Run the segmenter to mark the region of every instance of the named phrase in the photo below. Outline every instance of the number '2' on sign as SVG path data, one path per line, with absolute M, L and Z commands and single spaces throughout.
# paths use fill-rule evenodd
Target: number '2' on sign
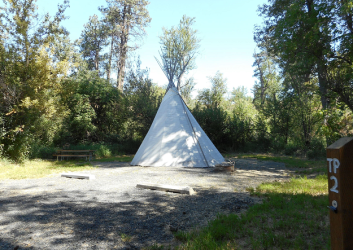
M 336 174 L 338 169 L 340 165 L 340 161 L 338 159 L 334 158 L 327 158 L 327 160 L 329 164 L 329 172 L 332 173 L 332 170 L 334 174 Z M 334 184 L 332 188 L 330 188 L 330 191 L 337 193 L 339 193 L 339 191 L 337 189 L 338 185 L 338 181 L 336 177 L 332 175 L 330 176 L 330 180 L 334 180 Z

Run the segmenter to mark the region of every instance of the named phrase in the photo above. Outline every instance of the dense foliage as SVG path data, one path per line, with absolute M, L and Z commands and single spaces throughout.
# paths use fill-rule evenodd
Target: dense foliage
M 97 147 L 103 152 L 116 152 L 134 153 L 148 131 L 166 90 L 151 81 L 146 70 L 141 69 L 139 60 L 134 60 L 130 53 L 138 47 L 129 46 L 128 42 L 141 37 L 144 33 L 144 28 L 151 20 L 147 10 L 148 0 L 107 0 L 107 5 L 99 8 L 102 18 L 94 14 L 83 28 L 80 39 L 74 42 L 70 41 L 67 30 L 61 25 L 68 2 L 59 5 L 55 16 L 38 17 L 34 0 L 3 0 L 0 11 L 0 156 L 19 161 L 29 157 L 50 157 L 53 150 L 66 144 Z M 254 75 L 258 80 L 252 88 L 253 98 L 243 86 L 227 94 L 227 82 L 220 71 L 208 78 L 213 87 L 199 91 L 196 97 L 191 93 L 196 83 L 193 78 L 186 78 L 187 73 L 195 67 L 195 57 L 201 44 L 193 27 L 194 19 L 184 16 L 177 27 L 165 30 L 161 39 L 161 66 L 175 65 L 170 81 L 176 81 L 182 96 L 201 126 L 220 151 L 270 151 L 289 154 L 305 154 L 310 157 L 323 155 L 325 147 L 340 137 L 352 135 L 353 57 L 352 1 L 280 0 L 272 0 L 258 9 L 264 20 L 264 26 L 255 28 L 255 39 L 258 45 L 258 52 L 254 53 Z

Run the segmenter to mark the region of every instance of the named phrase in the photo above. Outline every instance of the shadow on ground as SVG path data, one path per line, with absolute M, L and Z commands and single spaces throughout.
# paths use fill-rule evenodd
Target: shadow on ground
M 139 249 L 156 244 L 166 244 L 175 243 L 172 230 L 188 230 L 194 227 L 205 226 L 209 220 L 213 219 L 220 213 L 240 213 L 260 200 L 250 196 L 242 190 L 221 190 L 223 183 L 237 184 L 237 180 L 246 183 L 258 173 L 262 180 L 267 181 L 267 173 L 273 175 L 278 179 L 283 178 L 283 166 L 250 163 L 238 162 L 238 171 L 233 174 L 225 173 L 215 173 L 213 169 L 183 168 L 148 168 L 147 172 L 142 172 L 152 178 L 160 171 L 166 171 L 165 176 L 178 176 L 182 179 L 185 173 L 193 178 L 206 176 L 206 184 L 219 183 L 217 187 L 203 188 L 201 184 L 196 186 L 197 195 L 193 196 L 157 191 L 132 189 L 125 192 L 120 192 L 115 188 L 109 189 L 109 184 L 103 189 L 98 189 L 99 185 L 104 185 L 103 179 L 84 191 L 78 187 L 74 190 L 67 188 L 53 189 L 49 182 L 44 188 L 45 192 L 31 193 L 24 193 L 27 189 L 36 188 L 36 185 L 30 185 L 7 192 L 0 193 L 0 249 L 13 249 L 16 245 L 23 249 Z M 142 167 L 132 167 L 127 163 L 116 162 L 110 163 L 98 163 L 94 164 L 102 169 L 114 170 L 124 168 L 123 172 L 133 181 L 133 171 L 147 169 Z M 107 178 L 112 178 L 108 173 Z M 94 182 L 86 182 L 87 185 Z M 124 174 L 119 177 L 125 178 Z
M 167 243 L 173 240 L 171 229 L 176 228 L 180 230 L 190 229 L 207 218 L 213 218 L 219 212 L 239 212 L 255 202 L 250 198 L 236 196 L 234 193 L 201 192 L 195 196 L 191 196 L 178 194 L 173 197 L 168 193 L 156 191 L 146 191 L 149 195 L 143 200 L 137 201 L 109 203 L 97 202 L 93 199 L 89 201 L 83 201 L 86 195 L 83 191 L 69 194 L 61 192 L 35 196 L 27 196 L 21 195 L 0 199 L 0 218 L 1 236 L 0 249 L 13 249 L 17 244 L 23 249 L 110 249 L 139 248 L 157 243 Z M 75 195 L 80 201 L 64 200 Z

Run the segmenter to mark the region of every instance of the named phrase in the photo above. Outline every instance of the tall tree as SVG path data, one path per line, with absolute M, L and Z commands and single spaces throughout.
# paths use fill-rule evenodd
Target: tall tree
M 119 23 L 120 19 L 120 13 L 118 8 L 110 8 L 100 7 L 99 10 L 103 13 L 104 17 L 102 21 L 107 30 L 108 49 L 107 56 L 107 60 L 104 65 L 106 73 L 107 79 L 110 80 L 111 78 L 112 70 L 114 67 L 114 61 L 116 61 L 119 55 L 118 51 L 119 37 L 118 35 L 119 31 L 119 25 L 116 25 Z
M 101 21 L 99 20 L 97 15 L 89 16 L 89 22 L 84 25 L 84 29 L 81 34 L 80 41 L 80 46 L 81 52 L 83 56 L 88 62 L 88 69 L 93 70 L 99 71 L 100 67 L 101 67 L 100 62 L 103 61 L 103 57 L 101 53 L 107 44 L 107 38 L 108 32 L 107 27 L 103 25 Z
M 180 92 L 181 87 L 181 83 L 183 76 L 191 70 L 195 68 L 195 61 L 198 50 L 200 45 L 200 41 L 197 37 L 197 30 L 193 29 L 192 26 L 195 22 L 195 18 L 191 18 L 184 15 L 180 21 L 179 25 L 177 27 L 173 27 L 169 29 L 163 28 L 163 35 L 159 37 L 160 39 L 161 49 L 159 53 L 160 54 L 161 62 L 157 60 L 161 68 L 166 75 L 169 82 L 169 86 L 175 86 L 173 81 L 177 81 L 177 88 Z
M 106 0 L 109 7 L 101 7 L 100 10 L 106 15 L 106 19 L 113 27 L 114 32 L 110 33 L 117 39 L 118 43 L 116 45 L 112 39 L 111 42 L 111 46 L 116 46 L 116 50 L 118 54 L 117 59 L 117 85 L 120 90 L 123 90 L 123 85 L 125 74 L 125 69 L 128 52 L 136 48 L 129 45 L 133 39 L 137 40 L 142 38 L 145 33 L 145 28 L 151 21 L 147 7 L 149 3 L 147 0 Z
M 284 71 L 296 68 L 297 74 L 307 78 L 306 81 L 310 80 L 313 76 L 317 76 L 321 98 L 321 103 L 324 110 L 329 107 L 329 90 L 336 92 L 340 97 L 342 102 L 353 108 L 353 102 L 349 96 L 352 92 L 351 90 L 352 82 L 348 80 L 350 77 L 353 59 L 353 42 L 352 14 L 353 6 L 351 1 L 342 1 L 338 0 L 332 1 L 307 0 L 303 1 L 299 0 L 273 0 L 259 8 L 260 15 L 264 16 L 265 22 L 263 27 L 257 27 L 255 34 L 255 40 L 262 46 L 267 48 L 270 52 L 280 57 L 281 67 Z
M 255 84 L 253 88 L 254 98 L 254 102 L 256 106 L 260 109 L 264 105 L 267 98 L 271 95 L 275 98 L 275 93 L 278 92 L 280 81 L 280 77 L 278 73 L 278 69 L 275 61 L 273 57 L 265 50 L 262 51 L 253 55 L 255 60 L 253 66 L 255 68 L 254 75 L 259 80 Z

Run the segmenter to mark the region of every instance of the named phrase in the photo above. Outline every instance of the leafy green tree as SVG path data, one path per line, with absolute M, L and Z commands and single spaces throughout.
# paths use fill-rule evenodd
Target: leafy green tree
M 177 88 L 179 92 L 181 88 L 181 83 L 184 75 L 185 75 L 191 70 L 195 68 L 195 60 L 198 52 L 200 41 L 197 37 L 197 30 L 193 29 L 192 26 L 195 22 L 195 18 L 191 18 L 184 15 L 180 21 L 179 25 L 176 27 L 172 27 L 169 29 L 163 28 L 163 35 L 159 37 L 160 41 L 161 48 L 159 54 L 160 54 L 161 62 L 156 58 L 161 68 L 167 77 L 169 82 L 169 87 L 174 86 L 174 82 L 177 82 Z
M 136 67 L 131 69 L 128 73 L 125 86 L 124 93 L 127 103 L 127 114 L 128 118 L 127 125 L 128 127 L 127 132 L 127 136 L 132 139 L 140 141 L 144 138 L 153 122 L 155 116 L 157 112 L 163 96 L 165 92 L 155 85 L 148 76 L 148 71 L 140 68 L 140 62 L 138 59 Z
M 260 110 L 268 98 L 275 98 L 280 88 L 280 77 L 278 73 L 278 68 L 274 58 L 265 50 L 260 52 L 253 55 L 255 60 L 253 66 L 255 68 L 254 72 L 254 76 L 258 78 L 258 82 L 256 82 L 253 88 L 254 98 L 254 103 Z
M 126 119 L 125 101 L 122 93 L 107 80 L 102 78 L 94 71 L 86 71 L 82 70 L 74 77 L 70 78 L 65 82 L 66 90 L 61 99 L 63 105 L 69 104 L 70 116 L 65 123 L 69 124 L 79 111 L 86 117 L 83 121 L 87 125 L 83 125 L 88 129 L 82 129 L 82 132 L 77 134 L 77 137 L 71 135 L 75 133 L 75 131 L 71 129 L 75 127 L 66 127 L 61 136 L 63 137 L 67 134 L 66 138 L 75 137 L 75 142 L 84 141 L 92 142 L 113 141 L 117 141 L 117 138 L 124 126 Z M 77 96 L 81 96 L 81 99 L 77 100 Z M 72 102 L 73 98 L 77 101 Z M 68 139 L 62 138 L 63 141 Z
M 231 107 L 231 113 L 242 121 L 246 120 L 251 121 L 253 121 L 258 113 L 252 99 L 247 93 L 247 89 L 243 86 L 237 88 L 232 90 L 230 99 Z
M 340 102 L 344 102 L 352 111 L 352 102 L 350 97 L 353 93 L 352 90 L 352 69 L 353 56 L 352 36 L 353 32 L 352 25 L 352 10 L 353 6 L 351 1 L 327 1 L 309 0 L 305 1 L 293 0 L 273 0 L 270 4 L 266 4 L 259 8 L 260 15 L 264 17 L 265 20 L 263 28 L 258 27 L 255 33 L 255 39 L 261 46 L 280 58 L 279 62 L 281 67 L 284 71 L 296 69 L 296 74 L 306 78 L 306 81 L 317 76 L 323 110 L 329 108 L 330 91 L 336 92 L 340 98 Z
M 7 134 L 0 144 L 4 144 L 4 151 L 6 155 L 16 160 L 23 160 L 29 152 L 31 144 L 38 140 L 44 143 L 50 143 L 58 130 L 65 115 L 65 109 L 59 103 L 61 88 L 61 79 L 67 75 L 72 61 L 72 57 L 66 57 L 60 51 L 56 45 L 66 41 L 67 31 L 60 26 L 60 22 L 65 19 L 64 12 L 69 3 L 65 0 L 63 5 L 59 5 L 58 11 L 52 19 L 48 14 L 40 23 L 36 11 L 36 6 L 33 0 L 20 0 L 12 1 L 6 0 L 1 8 L 0 22 L 1 36 L 0 54 L 1 58 L 0 72 L 0 110 L 5 120 L 5 128 Z
M 254 130 L 255 132 L 254 124 L 254 120 L 248 119 L 249 118 L 243 119 L 236 113 L 234 113 L 229 115 L 226 121 L 224 135 L 222 143 L 222 147 L 226 150 L 234 150 L 245 151 L 245 147 L 251 142 L 254 141 Z
M 227 112 L 220 107 L 215 106 L 205 107 L 196 104 L 196 107 L 192 111 L 192 113 L 199 124 L 211 140 L 216 146 L 220 150 L 226 148 L 228 139 L 230 138 L 226 138 L 227 118 Z
M 212 85 L 211 89 L 206 89 L 199 91 L 198 97 L 197 98 L 201 104 L 205 105 L 207 107 L 216 107 L 216 108 L 220 107 L 225 100 L 223 95 L 227 92 L 227 88 L 226 83 L 227 79 L 223 77 L 223 74 L 218 71 L 217 71 L 214 77 L 208 77 Z
M 97 128 L 92 122 L 96 115 L 90 103 L 89 96 L 76 93 L 71 98 L 68 104 L 70 110 L 70 114 L 67 118 L 67 128 L 69 133 L 67 135 L 65 139 L 72 143 L 84 143 L 90 140 L 90 138 L 94 132 Z
M 297 68 L 297 73 L 307 77 L 314 72 L 318 74 L 323 108 L 326 108 L 328 104 L 326 96 L 327 92 L 327 80 L 325 77 L 326 70 L 324 57 L 330 50 L 330 39 L 329 18 L 325 18 L 332 10 L 332 5 L 327 3 L 313 0 L 308 1 L 290 0 L 284 1 L 274 1 L 270 4 L 261 6 L 258 10 L 265 19 L 265 26 L 261 29 L 259 28 L 255 34 L 255 38 L 261 46 L 265 46 L 267 50 L 274 54 L 279 56 L 281 60 L 281 67 L 285 70 L 289 68 Z
M 266 120 L 269 128 L 269 132 L 272 138 L 274 143 L 280 143 L 279 147 L 283 147 L 283 146 L 288 144 L 288 140 L 292 137 L 293 120 L 294 116 L 293 111 L 294 104 L 292 94 L 288 94 L 285 90 L 283 90 L 277 94 L 276 98 L 272 98 L 268 99 L 261 112 Z
M 193 77 L 192 77 L 185 80 L 185 83 L 182 87 L 181 85 L 180 93 L 183 98 L 183 99 L 187 105 L 193 105 L 194 103 L 192 101 L 192 92 L 196 84 Z
M 213 103 L 212 100 L 212 94 L 210 89 L 202 89 L 204 90 L 200 90 L 198 93 L 197 99 L 199 103 L 207 108 L 211 108 Z

